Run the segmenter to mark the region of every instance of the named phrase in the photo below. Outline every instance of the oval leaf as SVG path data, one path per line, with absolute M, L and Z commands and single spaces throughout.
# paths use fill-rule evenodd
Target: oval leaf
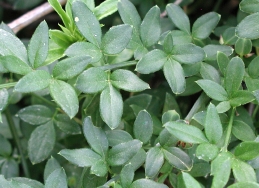
M 64 132 L 67 134 L 71 134 L 72 135 L 77 134 L 81 134 L 81 129 L 80 125 L 73 120 L 72 120 L 65 114 L 59 114 L 55 116 L 55 123 L 57 126 L 59 128 Z
M 236 159 L 232 159 L 231 163 L 232 171 L 233 169 L 233 174 L 236 180 L 236 181 L 241 182 L 257 182 L 256 174 L 253 168 L 248 164 L 240 160 Z
M 162 150 L 158 147 L 154 147 L 148 150 L 146 159 L 145 164 L 145 173 L 146 177 L 151 178 L 155 177 L 158 173 L 162 166 L 164 162 L 164 158 Z
M 45 186 L 44 188 L 66 188 L 68 187 L 67 182 L 67 178 L 65 172 L 63 168 L 58 168 L 60 169 L 57 169 L 51 173 L 48 177 L 46 181 Z
M 169 187 L 163 184 L 161 184 L 149 179 L 139 179 L 135 181 L 131 184 L 130 188 L 148 188 L 146 187 L 151 188 L 167 188 Z
M 259 142 L 247 141 L 248 142 L 243 142 L 236 146 L 234 153 L 235 156 L 242 160 L 251 160 L 259 156 Z

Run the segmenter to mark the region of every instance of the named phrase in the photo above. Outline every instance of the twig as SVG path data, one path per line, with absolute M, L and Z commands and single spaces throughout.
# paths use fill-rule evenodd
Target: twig
M 166 10 L 164 11 L 160 14 L 160 18 L 162 18 L 166 16 L 167 16 L 167 14 Z M 172 4 L 178 5 L 184 0 L 177 0 Z
M 12 22 L 7 25 L 13 30 L 14 33 L 20 32 L 19 31 L 22 29 L 33 22 L 48 14 L 53 11 L 53 9 L 51 5 L 47 2 L 43 4 L 28 12 Z M 59 0 L 60 4 L 63 5 L 68 1 L 66 0 Z

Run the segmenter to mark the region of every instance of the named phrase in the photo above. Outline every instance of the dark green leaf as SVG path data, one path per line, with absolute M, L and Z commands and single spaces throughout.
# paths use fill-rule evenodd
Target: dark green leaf
M 151 178 L 155 177 L 158 173 L 162 166 L 164 162 L 164 158 L 162 150 L 158 147 L 154 147 L 148 150 L 146 159 L 145 164 L 145 173 L 146 177 Z
M 236 120 L 233 123 L 232 132 L 234 136 L 240 140 L 245 141 L 251 141 L 255 140 L 256 137 L 254 132 L 251 127 L 242 121 Z
M 252 188 L 259 188 L 259 184 L 254 182 L 238 182 L 234 184 L 233 184 L 227 187 L 230 188 L 249 188 L 247 187 Z
M 248 142 L 243 142 L 241 143 L 237 146 L 236 146 L 234 154 L 235 156 L 242 160 L 251 160 L 259 156 L 259 142 L 247 141 Z
M 66 188 L 68 187 L 67 182 L 67 178 L 65 172 L 63 168 L 58 168 L 60 169 L 57 169 L 50 174 L 46 180 L 45 187 L 43 188 Z
M 230 102 L 231 106 L 236 107 L 241 105 L 246 104 L 254 100 L 255 99 L 253 94 L 250 92 L 246 90 L 239 90 L 241 91 L 237 91 L 233 93 L 231 98 L 229 102 Z
M 248 39 L 238 38 L 235 44 L 235 49 L 236 53 L 240 55 L 242 58 L 242 56 L 247 54 L 251 52 L 252 48 L 252 44 L 251 40 Z
M 211 165 L 207 162 L 197 162 L 199 163 L 194 163 L 192 168 L 190 172 L 189 173 L 194 177 L 203 177 L 209 174 L 211 169 Z
M 94 8 L 94 13 L 98 20 L 100 20 L 108 16 L 117 11 L 117 6 L 118 0 L 105 0 L 107 1 L 103 1 L 101 4 Z
M 173 40 L 173 44 L 176 45 L 183 44 L 187 44 L 192 42 L 192 38 L 191 35 L 183 31 L 179 30 L 172 30 L 171 33 Z
M 250 13 L 254 13 L 259 12 L 258 10 L 259 8 L 259 4 L 258 0 L 242 0 L 239 5 L 240 10 L 244 11 L 242 12 Z
M 230 102 L 228 101 L 223 101 L 219 103 L 216 107 L 218 113 L 223 113 L 227 111 L 231 108 Z
M 163 47 L 164 51 L 168 54 L 171 54 L 174 44 L 174 42 L 173 37 L 171 32 L 169 32 L 165 37 L 163 43 Z
M 73 120 L 68 117 L 67 115 L 63 114 L 59 114 L 55 116 L 55 122 L 58 128 L 62 129 L 61 130 L 67 134 L 71 134 L 72 135 L 77 134 L 81 134 L 81 129 L 80 125 Z
M 1 145 L 0 150 L 0 155 L 6 157 L 10 156 L 12 151 L 12 147 L 9 141 L 1 134 L 0 135 L 0 141 Z M 1 165 L 1 161 L 0 163 Z
M 126 164 L 128 165 L 125 165 L 122 169 L 120 173 L 120 180 L 123 187 L 129 187 L 131 184 L 133 180 L 134 176 L 134 170 L 131 164 Z
M 223 33 L 222 36 L 224 44 L 229 45 L 234 45 L 236 42 L 238 38 L 235 34 L 235 27 L 231 27 L 227 28 Z
M 34 164 L 39 163 L 46 159 L 50 154 L 52 151 L 53 150 L 56 138 L 54 126 L 52 121 L 50 121 L 45 124 L 38 126 L 32 133 L 28 142 L 28 151 L 29 157 L 32 163 Z
M 198 146 L 196 150 L 196 155 L 198 159 L 200 159 L 210 162 L 208 161 L 212 161 L 215 157 L 216 158 L 219 152 L 219 148 L 216 145 L 204 143 L 205 144 L 202 144 L 198 145 Z
M 259 31 L 259 26 L 256 24 L 255 24 L 259 18 L 259 13 L 255 13 L 246 17 L 237 25 L 236 30 L 236 35 L 241 38 L 252 39 L 250 40 L 259 38 L 259 34 L 258 29 Z
M 133 140 L 132 136 L 127 132 L 122 130 L 113 130 L 106 133 L 106 135 L 109 143 L 110 144 L 108 145 L 112 147 L 121 143 L 127 142 Z
M 185 188 L 189 187 L 198 188 L 202 188 L 202 187 L 197 180 L 188 173 L 182 172 L 181 173 L 178 177 L 177 185 L 179 188 L 182 187 L 187 187 Z
M 217 60 L 217 53 L 220 52 L 221 52 L 227 55 L 228 56 L 230 56 L 233 52 L 233 48 L 232 48 L 229 46 L 224 45 L 208 44 L 210 45 L 206 45 L 203 49 L 204 50 L 206 55 L 205 60 L 212 61 Z
M 217 69 L 212 66 L 212 65 L 205 63 L 201 62 L 200 65 L 200 73 L 203 79 L 208 80 L 214 81 L 215 82 L 219 84 L 220 84 L 221 80 L 220 75 Z
M 135 172 L 139 167 L 141 167 L 142 166 L 146 159 L 146 152 L 142 147 L 127 163 L 127 164 L 131 164 L 133 169 L 134 169 Z
M 47 162 L 44 169 L 44 181 L 46 182 L 47 179 L 50 174 L 57 169 L 59 169 L 61 167 L 57 160 L 55 158 L 51 157 Z
M 230 60 L 229 60 L 228 56 L 224 53 L 219 51 L 217 54 L 217 63 L 222 74 L 225 75 L 226 69 Z
M 259 75 L 259 58 L 258 56 L 256 57 L 252 60 L 248 66 L 248 70 L 249 76 L 251 76 L 253 78 L 257 78 Z
M 6 177 L 6 178 L 17 177 L 19 174 L 19 169 L 18 162 L 11 158 L 7 159 L 6 158 L 2 164 L 1 163 L 0 173 Z
M 170 132 L 166 129 L 164 129 L 160 132 L 159 137 L 159 144 L 162 146 L 168 146 L 170 147 L 176 145 L 179 140 L 176 137 L 169 133 Z
M 131 184 L 130 188 L 148 188 L 146 187 L 151 188 L 167 188 L 169 187 L 163 184 L 161 184 L 149 179 L 139 179 L 135 181 Z

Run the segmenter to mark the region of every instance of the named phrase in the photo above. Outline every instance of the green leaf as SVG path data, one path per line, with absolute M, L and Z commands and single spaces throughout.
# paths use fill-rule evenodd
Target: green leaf
M 117 11 L 117 6 L 118 0 L 107 0 L 101 3 L 101 4 L 94 8 L 94 13 L 98 20 L 100 20 L 112 14 Z
M 63 149 L 58 153 L 66 159 L 71 163 L 76 165 L 80 167 L 89 167 L 93 165 L 98 161 L 102 159 L 101 156 L 96 153 L 90 149 L 86 148 L 81 148 L 83 149 Z
M 224 187 L 227 183 L 229 180 L 230 173 L 231 169 L 231 160 L 232 156 L 230 153 L 226 152 L 223 152 L 219 154 L 216 159 L 213 160 L 211 164 L 211 175 L 213 175 L 214 176 L 212 182 L 212 187 Z
M 256 175 L 254 169 L 248 164 L 240 160 L 236 159 L 232 159 L 231 164 L 233 172 L 234 178 L 235 176 L 236 181 L 241 182 L 257 182 L 256 177 Z
M 141 58 L 136 67 L 136 71 L 137 71 L 143 74 L 147 74 L 155 72 L 161 69 L 167 60 L 167 55 L 162 51 L 158 49 L 155 49 L 146 54 L 145 56 Z
M 252 44 L 251 40 L 248 39 L 238 38 L 235 44 L 235 49 L 236 53 L 240 55 L 242 58 L 242 56 L 247 54 L 251 52 L 252 48 Z
M 237 91 L 233 93 L 231 98 L 229 102 L 230 102 L 231 106 L 235 107 L 246 104 L 254 100 L 255 99 L 253 94 L 251 94 L 253 93 L 246 90 L 239 90 L 241 91 Z
M 55 29 L 53 30 L 49 30 L 49 35 L 52 41 L 56 43 L 59 46 L 65 49 L 67 48 L 74 42 L 70 35 L 65 33 L 64 32 L 60 30 L 55 30 Z
M 174 46 L 174 43 L 173 36 L 171 32 L 169 32 L 165 37 L 163 43 L 163 47 L 164 51 L 168 54 L 171 54 L 172 50 Z
M 246 141 L 248 142 L 243 142 L 236 146 L 234 153 L 234 155 L 238 158 L 242 160 L 251 160 L 259 156 L 259 144 L 258 142 L 250 141 Z
M 166 160 L 172 165 L 181 170 L 183 170 L 190 171 L 192 167 L 192 161 L 190 157 L 182 150 L 180 148 L 174 147 L 169 147 L 165 149 L 163 149 L 163 153 Z
M 66 80 L 71 79 L 79 74 L 84 71 L 84 69 L 88 66 L 91 61 L 92 58 L 89 56 L 74 56 L 76 57 L 67 58 L 58 62 L 54 67 L 53 70 L 53 77 L 55 77 L 57 79 Z
M 84 135 L 88 143 L 95 152 L 99 154 L 103 157 L 105 157 L 108 149 L 108 141 L 105 133 L 101 128 L 97 127 L 94 126 L 92 122 L 91 117 L 86 117 L 84 120 L 83 125 L 83 129 Z
M 178 177 L 177 185 L 179 188 L 182 187 L 187 187 L 185 188 L 189 187 L 198 188 L 202 188 L 202 187 L 196 179 L 192 177 L 189 173 L 181 172 L 181 173 Z
M 24 62 L 28 64 L 27 53 L 26 49 L 23 43 L 14 35 L 2 29 L 0 29 L 0 55 L 4 56 L 8 55 L 12 55 L 15 56 Z
M 55 102 L 61 107 L 70 118 L 72 118 L 77 114 L 79 106 L 79 103 L 77 95 L 73 87 L 67 83 L 63 81 L 53 79 L 50 84 L 50 93 Z
M 197 127 L 180 122 L 169 122 L 164 125 L 164 126 L 169 132 L 180 140 L 184 142 L 191 143 L 207 143 L 208 141 L 205 136 L 203 132 L 199 129 Z
M 164 158 L 162 150 L 158 147 L 152 147 L 152 148 L 148 150 L 146 159 L 145 164 L 145 176 L 149 178 L 152 178 L 156 176 L 160 170 L 164 162 Z
M 228 56 L 224 53 L 219 51 L 217 54 L 217 63 L 222 74 L 225 75 L 226 69 L 230 60 L 229 60 Z
M 114 129 L 120 125 L 118 124 L 120 124 L 123 111 L 123 102 L 122 97 L 119 91 L 116 89 L 110 84 L 102 92 L 100 98 L 100 110 L 101 116 L 104 122 L 112 129 Z
M 253 78 L 257 78 L 259 75 L 259 58 L 258 56 L 256 57 L 252 60 L 248 66 L 248 72 L 249 76 L 251 76 Z
M 110 76 L 110 80 L 113 86 L 117 87 L 117 88 L 125 90 L 131 92 L 139 92 L 150 88 L 148 84 L 143 81 L 136 75 L 132 72 L 127 70 L 121 69 L 116 69 Z
M 128 165 L 125 165 L 122 169 L 120 173 L 120 180 L 123 187 L 129 187 L 131 184 L 133 180 L 134 176 L 134 170 L 131 164 L 126 164 Z
M 31 72 L 32 70 L 32 68 L 27 64 L 17 57 L 12 55 L 6 55 L 8 56 L 4 56 L 0 57 L 0 61 L 3 66 L 10 72 L 18 74 L 25 75 Z
M 253 188 L 259 188 L 259 184 L 254 182 L 238 182 L 234 184 L 233 184 L 227 187 L 230 188 L 248 188 L 246 187 Z
M 29 179 L 30 178 L 18 177 L 13 177 L 15 178 L 10 178 L 11 180 L 11 184 L 12 182 L 13 187 L 18 186 L 24 188 L 22 187 L 37 188 L 44 188 L 44 185 L 41 183 L 35 180 Z
M 29 157 L 32 163 L 34 164 L 39 163 L 45 160 L 51 153 L 54 147 L 55 143 L 55 138 L 56 138 L 54 126 L 52 121 L 50 121 L 46 123 L 37 127 L 32 133 L 28 142 L 28 151 Z
M 106 135 L 108 140 L 109 146 L 111 146 L 112 147 L 121 143 L 127 142 L 133 140 L 132 136 L 127 132 L 122 130 L 112 130 L 106 133 Z
M 187 44 L 192 42 L 192 38 L 191 35 L 183 31 L 179 30 L 172 30 L 171 33 L 173 40 L 173 44 L 176 45 L 183 44 Z
M 65 172 L 63 168 L 58 168 L 60 169 L 57 169 L 50 174 L 46 180 L 45 187 L 43 188 L 66 188 L 68 187 L 67 182 L 67 178 Z
M 51 120 L 53 115 L 53 113 L 48 107 L 41 105 L 32 105 L 21 109 L 21 110 L 18 111 L 17 115 L 24 121 L 30 124 L 35 125 L 39 125 L 47 122 Z
M 59 46 L 51 40 L 49 42 L 49 51 L 47 59 L 45 61 L 44 65 L 48 65 L 63 57 L 64 57 L 64 53 L 65 49 Z
M 176 137 L 169 133 L 170 132 L 166 129 L 163 129 L 160 133 L 158 139 L 159 137 L 159 144 L 162 146 L 171 146 L 176 145 L 179 140 Z
M 139 151 L 142 146 L 142 143 L 138 140 L 134 139 L 134 140 L 119 144 L 111 148 L 108 152 L 108 163 L 112 166 L 118 166 L 123 165 L 128 161 Z
M 259 12 L 258 10 L 259 8 L 259 4 L 258 0 L 242 0 L 239 5 L 240 10 L 244 11 L 242 12 L 250 13 L 254 13 Z
M 14 90 L 14 91 L 24 93 L 28 93 L 37 91 L 42 90 L 49 86 L 51 77 L 49 73 L 43 70 L 36 70 L 34 71 L 29 73 L 19 80 L 17 84 L 15 85 Z
M 35 68 L 42 66 L 48 55 L 49 43 L 49 37 L 48 26 L 46 22 L 47 21 L 43 21 L 36 29 L 30 40 L 30 42 L 28 46 L 28 58 L 31 66 Z
M 244 63 L 241 58 L 237 57 L 235 57 L 231 59 L 228 65 L 226 70 L 224 82 L 225 86 L 225 88 L 229 96 L 231 96 L 238 90 L 241 85 L 245 71 L 245 68 Z
M 229 45 L 234 45 L 236 42 L 238 38 L 235 34 L 235 29 L 237 28 L 233 27 L 230 27 L 228 28 L 223 32 L 222 37 L 224 44 Z
M 57 169 L 61 168 L 60 164 L 58 162 L 55 158 L 51 157 L 47 162 L 44 169 L 44 181 L 45 183 L 47 179 L 50 174 Z
M 131 184 L 130 188 L 148 188 L 146 187 L 151 188 L 167 188 L 169 187 L 163 184 L 161 184 L 149 179 L 139 179 L 135 181 Z
M 102 54 L 100 49 L 98 47 L 91 43 L 87 42 L 76 42 L 71 45 L 66 49 L 65 54 L 70 57 L 78 56 L 82 56 L 83 53 L 85 56 L 89 56 L 92 57 L 91 63 L 93 63 L 97 62 L 102 58 Z
M 162 115 L 162 124 L 164 124 L 170 121 L 176 121 L 180 119 L 180 115 L 174 110 L 170 110 L 166 112 Z
M 0 155 L 4 157 L 9 157 L 11 155 L 12 151 L 12 147 L 9 141 L 1 134 L 0 135 L 0 140 L 1 146 L 0 151 Z
M 205 132 L 206 136 L 210 142 L 210 143 L 215 144 L 217 144 L 220 139 L 221 138 L 223 134 L 223 130 L 221 122 L 216 108 L 212 103 L 210 103 L 207 109 L 206 117 L 205 122 L 204 129 L 205 127 Z
M 78 76 L 75 86 L 77 89 L 85 93 L 96 93 L 102 91 L 108 84 L 108 75 L 106 72 L 99 68 L 95 67 L 91 67 Z
M 228 56 L 230 56 L 233 52 L 233 48 L 229 47 L 231 46 L 222 45 L 210 44 L 203 47 L 203 49 L 206 55 L 205 60 L 210 61 L 211 61 L 217 60 L 217 53 L 220 52 L 221 52 L 227 55 Z
M 100 160 L 95 163 L 91 166 L 91 174 L 95 174 L 97 176 L 104 177 L 107 173 L 108 171 L 106 163 L 103 159 L 101 160 Z
M 173 22 L 180 30 L 184 31 L 189 34 L 190 34 L 190 22 L 188 17 L 185 13 L 180 7 L 176 5 L 171 3 L 166 6 L 166 10 L 168 14 L 169 17 Z
M 76 134 L 81 134 L 81 126 L 73 120 L 68 117 L 67 115 L 63 114 L 59 114 L 55 116 L 55 123 L 59 129 L 60 129 L 67 134 L 75 135 Z
M 216 107 L 218 113 L 223 113 L 227 111 L 231 108 L 230 102 L 228 101 L 223 101 L 219 103 Z
M 258 29 L 259 31 L 259 26 L 256 24 L 255 24 L 259 18 L 259 13 L 255 13 L 246 17 L 237 25 L 236 30 L 236 35 L 241 38 L 252 39 L 250 40 L 259 38 L 259 34 Z
M 210 80 L 220 84 L 221 80 L 220 75 L 217 69 L 213 66 L 207 63 L 205 63 L 201 62 L 200 65 L 200 73 L 203 79 L 208 80 Z
M 218 14 L 214 12 L 210 12 L 208 13 L 203 15 L 196 20 L 193 25 L 192 30 L 192 35 L 194 38 L 203 39 L 207 38 L 216 26 L 217 25 L 219 21 L 221 16 Z
M 0 112 L 4 110 L 3 109 L 7 106 L 8 102 L 9 94 L 7 89 L 3 88 L 4 89 L 0 89 Z
M 185 77 L 184 72 L 180 63 L 174 60 L 170 59 L 171 60 L 166 61 L 164 65 L 163 70 L 165 77 L 170 87 L 175 94 L 179 94 L 183 92 L 185 92 L 184 91 L 186 87 Z
M 75 23 L 77 27 L 83 36 L 90 42 L 96 45 L 96 46 L 100 46 L 101 42 L 101 38 L 102 34 L 99 21 L 97 19 L 93 13 L 84 3 L 79 1 L 76 1 L 72 3 L 72 10 Z
M 127 24 L 122 24 L 124 25 L 119 25 L 111 27 L 109 31 L 106 33 L 102 39 L 101 49 L 104 54 L 112 55 L 117 54 L 121 52 L 125 49 L 129 42 L 131 38 L 132 34 L 132 26 L 131 26 Z
M 212 159 L 216 158 L 219 152 L 219 148 L 216 145 L 204 143 L 205 144 L 202 144 L 198 145 L 197 149 L 196 150 L 196 155 L 198 159 L 201 159 L 208 162 L 214 160 Z
M 13 186 L 12 186 L 10 181 L 8 181 L 3 177 L 5 176 L 1 174 L 0 177 L 0 188 L 13 188 Z
M 127 163 L 127 164 L 131 164 L 133 169 L 135 170 L 133 171 L 135 171 L 143 165 L 145 161 L 146 157 L 146 152 L 142 147 Z
M 0 173 L 4 175 L 6 178 L 17 177 L 19 174 L 19 169 L 18 162 L 17 162 L 13 159 L 11 158 L 7 159 L 9 158 L 5 159 L 3 163 L 1 165 L 1 169 Z
M 153 45 L 159 40 L 161 32 L 160 21 L 160 9 L 158 6 L 154 6 L 148 11 L 143 20 L 140 26 L 140 34 L 142 42 L 145 47 L 149 47 Z
M 180 62 L 181 63 L 187 64 L 191 64 L 199 62 L 203 60 L 205 56 L 204 50 L 201 48 L 193 44 L 183 44 L 181 45 L 175 45 L 172 50 L 172 58 L 175 60 Z

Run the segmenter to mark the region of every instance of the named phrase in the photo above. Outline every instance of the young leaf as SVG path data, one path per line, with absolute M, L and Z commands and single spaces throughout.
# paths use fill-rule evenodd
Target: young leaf
M 219 148 L 215 145 L 206 143 L 205 143 L 198 145 L 198 146 L 196 150 L 196 155 L 198 159 L 200 159 L 204 160 L 208 162 L 214 160 L 212 159 L 216 158 L 219 152 Z
M 181 187 L 187 187 L 185 188 L 189 187 L 202 188 L 202 187 L 197 180 L 188 173 L 184 172 L 180 172 L 182 173 L 178 176 L 177 186 L 180 188 Z
M 242 160 L 251 160 L 259 156 L 259 144 L 258 142 L 250 141 L 246 141 L 248 142 L 243 142 L 236 146 L 234 153 L 234 155 L 238 158 Z
M 38 126 L 32 133 L 28 142 L 28 154 L 30 159 L 33 164 L 39 163 L 46 159 L 50 154 L 52 151 L 54 147 L 56 135 L 55 136 L 55 131 L 54 126 L 52 121 L 50 121 L 45 124 Z
M 166 10 L 168 14 L 169 17 L 173 22 L 180 30 L 184 31 L 189 34 L 190 34 L 190 22 L 188 17 L 185 13 L 180 7 L 176 5 L 171 3 L 166 6 Z
M 110 78 L 112 85 L 118 88 L 131 92 L 139 92 L 150 88 L 148 84 L 143 81 L 131 71 L 121 69 L 117 69 L 111 74 Z
M 164 162 L 164 158 L 162 150 L 158 147 L 154 147 L 148 150 L 146 159 L 145 164 L 145 173 L 146 177 L 151 178 L 155 177 L 158 173 L 162 166 Z
M 251 40 L 248 39 L 238 38 L 235 44 L 235 49 L 236 53 L 240 55 L 242 58 L 242 56 L 247 54 L 251 52 L 252 48 L 252 44 Z
M 228 65 L 226 70 L 224 82 L 225 86 L 225 88 L 229 96 L 231 96 L 238 90 L 241 85 L 245 71 L 245 68 L 244 63 L 241 58 L 237 57 L 235 57 L 231 59 Z
M 99 47 L 101 43 L 101 38 L 102 34 L 99 21 L 97 19 L 93 13 L 83 2 L 79 1 L 74 1 L 72 4 L 72 10 L 75 23 L 82 35 L 90 42 L 94 44 Z
M 67 115 L 63 114 L 59 114 L 55 116 L 55 123 L 59 129 L 60 129 L 67 134 L 75 135 L 76 134 L 81 134 L 81 126 L 73 120 L 68 117 Z
M 120 180 L 123 187 L 129 187 L 131 184 L 133 180 L 134 176 L 134 170 L 131 164 L 126 164 L 128 165 L 125 165 L 122 169 L 120 173 Z
M 210 34 L 214 28 L 215 28 L 219 21 L 221 16 L 218 14 L 214 12 L 210 12 L 210 13 L 205 14 L 198 18 L 194 23 L 192 29 L 192 35 L 194 38 L 203 39 L 208 38 Z
M 74 41 L 75 40 L 71 39 L 71 36 L 63 32 L 64 31 L 57 30 L 53 29 L 55 30 L 49 30 L 49 35 L 52 41 L 56 43 L 59 46 L 65 49 L 67 49 Z
M 51 157 L 47 162 L 44 169 L 44 181 L 45 183 L 47 179 L 50 174 L 57 169 L 61 168 L 60 164 L 58 162 L 55 158 Z
M 171 32 L 169 32 L 166 36 L 163 43 L 163 47 L 164 51 L 168 54 L 171 54 L 172 50 L 173 50 L 174 44 L 173 36 Z
M 207 143 L 208 141 L 205 136 L 203 132 L 199 129 L 197 127 L 180 122 L 167 122 L 164 126 L 169 132 L 180 140 L 189 143 Z
M 215 100 L 220 101 L 224 101 L 228 100 L 228 96 L 227 93 L 223 87 L 217 83 L 210 80 L 199 80 L 195 82 L 204 90 L 204 91 L 209 97 Z
M 96 93 L 102 91 L 108 84 L 107 79 L 108 81 L 108 74 L 104 71 L 99 68 L 95 67 L 91 67 L 78 76 L 75 86 L 77 89 L 85 93 Z
M 258 56 L 256 57 L 252 60 L 248 66 L 248 70 L 249 76 L 253 78 L 257 78 L 259 75 L 259 58 Z
M 79 106 L 79 103 L 77 95 L 73 87 L 67 83 L 63 81 L 59 80 L 55 80 L 53 79 L 50 84 L 50 93 L 52 97 L 59 106 L 60 104 L 60 106 L 70 118 L 72 118 L 77 114 Z
M 133 140 L 132 136 L 127 132 L 122 130 L 113 130 L 106 133 L 106 135 L 109 143 L 110 144 L 108 145 L 112 147 L 121 143 L 127 142 Z
M 180 115 L 174 110 L 170 110 L 166 112 L 162 115 L 162 124 L 164 124 L 170 121 L 176 121 L 180 119 Z
M 255 99 L 254 95 L 250 92 L 246 90 L 239 90 L 241 91 L 237 91 L 233 93 L 231 98 L 229 102 L 230 102 L 231 106 L 235 107 L 246 104 L 254 100 Z
M 19 174 L 19 169 L 18 162 L 17 162 L 12 158 L 7 159 L 9 158 L 2 160 L 1 158 L 1 174 L 3 174 L 6 178 L 17 177 Z
M 105 157 L 108 149 L 108 141 L 105 133 L 101 128 L 97 127 L 94 126 L 92 122 L 91 117 L 86 117 L 84 120 L 83 125 L 83 129 L 84 135 L 88 143 L 94 151 L 103 157 Z
M 83 72 L 86 67 L 88 66 L 91 61 L 92 58 L 89 56 L 76 56 L 74 57 L 68 58 L 60 61 L 56 64 L 55 65 L 53 69 L 53 77 L 57 78 L 55 79 L 67 80 L 72 78 Z
M 35 125 L 39 125 L 47 122 L 51 120 L 53 115 L 53 113 L 48 107 L 41 105 L 30 105 L 32 106 L 25 107 L 18 111 L 17 115 L 24 121 L 30 124 Z
M 236 35 L 241 38 L 252 39 L 250 40 L 259 38 L 259 34 L 258 29 L 259 31 L 259 26 L 256 24 L 255 24 L 258 19 L 259 19 L 259 12 L 252 14 L 246 17 L 237 25 L 236 30 Z
M 136 67 L 136 71 L 137 71 L 143 74 L 147 74 L 155 72 L 161 69 L 167 60 L 167 55 L 162 51 L 158 49 L 155 49 L 146 54 L 143 58 L 141 58 Z
M 101 3 L 101 4 L 94 8 L 94 15 L 98 18 L 96 19 L 100 20 L 112 14 L 117 11 L 117 6 L 118 0 L 107 0 Z
M 63 168 L 58 168 L 60 169 L 57 169 L 50 174 L 46 180 L 45 187 L 43 188 L 66 188 L 68 187 L 67 182 L 67 178 L 65 172 Z
M 151 8 L 147 13 L 141 24 L 140 29 L 140 33 L 141 39 L 145 47 L 149 47 L 155 44 L 159 39 L 161 31 L 160 22 L 160 8 L 157 6 L 155 6 Z
M 223 101 L 219 103 L 216 107 L 218 113 L 223 113 L 227 111 L 231 108 L 230 102 L 228 101 Z
M 84 149 L 71 149 L 73 150 L 67 149 L 63 149 L 58 153 L 65 158 L 70 162 L 80 167 L 89 167 L 93 165 L 98 161 L 102 159 L 101 156 L 96 153 L 90 149 L 86 148 L 82 148 Z
M 228 56 L 224 53 L 220 51 L 217 53 L 217 63 L 222 74 L 225 75 L 226 69 L 230 60 L 229 60 Z
M 184 72 L 180 63 L 172 59 L 168 60 L 167 60 L 164 65 L 163 70 L 165 77 L 170 87 L 175 94 L 179 94 L 185 91 L 186 85 Z
M 14 90 L 14 91 L 24 93 L 28 93 L 37 91 L 42 90 L 49 86 L 51 77 L 49 73 L 43 70 L 36 70 L 34 71 L 29 73 L 19 80 L 17 84 L 15 85 Z
M 110 28 L 110 30 L 106 33 L 102 39 L 102 41 L 101 48 L 104 54 L 112 55 L 117 54 L 121 52 L 125 49 L 129 42 L 131 38 L 132 34 L 132 26 L 131 26 L 127 24 L 123 24 L 123 25 L 114 26 Z
M 234 178 L 235 176 L 236 181 L 241 182 L 257 182 L 256 175 L 256 174 L 253 168 L 248 164 L 240 160 L 236 159 L 232 159 L 231 164 L 233 172 Z
M 139 179 L 135 181 L 130 185 L 130 187 L 128 188 L 148 188 L 146 187 L 151 188 L 167 188 L 169 187 L 163 184 L 161 184 L 149 179 Z
M 36 29 L 32 37 L 28 46 L 28 58 L 31 66 L 35 68 L 42 66 L 48 55 L 49 43 L 49 37 L 48 26 L 46 22 L 47 21 L 43 21 Z
M 136 140 L 134 140 L 119 144 L 115 146 L 108 151 L 108 163 L 112 166 L 118 166 L 123 165 L 128 161 L 139 151 L 142 146 L 142 143 L 138 140 L 134 139 Z
M 100 98 L 100 110 L 101 116 L 104 122 L 112 129 L 114 129 L 120 125 L 118 124 L 120 124 L 123 111 L 123 102 L 122 97 L 119 91 L 116 89 L 110 84 L 102 92 Z

